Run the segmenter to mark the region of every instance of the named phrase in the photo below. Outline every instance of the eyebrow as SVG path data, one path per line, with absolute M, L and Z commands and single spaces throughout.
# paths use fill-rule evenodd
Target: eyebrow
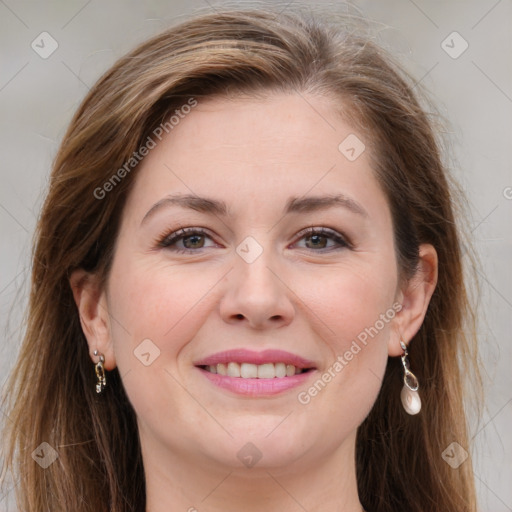
M 324 210 L 336 207 L 344 208 L 354 213 L 368 218 L 368 212 L 356 201 L 342 194 L 335 195 L 331 195 L 300 197 L 293 197 L 289 198 L 284 209 L 284 215 L 292 213 L 299 213 L 301 214 Z M 155 203 L 147 212 L 142 220 L 141 224 L 145 222 L 159 210 L 164 207 L 175 206 L 191 209 L 202 213 L 211 214 L 220 217 L 231 217 L 227 204 L 223 201 L 210 198 L 187 194 L 176 194 L 167 196 Z

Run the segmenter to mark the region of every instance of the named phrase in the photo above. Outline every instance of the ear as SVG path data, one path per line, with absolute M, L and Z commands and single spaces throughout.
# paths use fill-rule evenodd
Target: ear
M 98 363 L 98 356 L 93 355 L 95 350 L 104 355 L 105 359 L 105 369 L 110 370 L 114 369 L 116 365 L 110 328 L 110 319 L 106 293 L 99 284 L 99 280 L 96 275 L 87 272 L 79 268 L 71 273 L 70 284 L 80 317 L 81 325 L 89 347 L 89 352 L 91 359 L 94 363 Z
M 402 309 L 398 312 L 393 320 L 393 327 L 388 346 L 388 352 L 389 356 L 398 356 L 404 354 L 400 346 L 400 340 L 402 340 L 407 344 L 416 334 L 419 330 L 424 320 L 430 300 L 437 284 L 438 272 L 438 262 L 437 253 L 434 247 L 429 244 L 420 244 L 418 269 L 415 275 L 404 284 L 397 296 L 397 301 L 402 305 Z

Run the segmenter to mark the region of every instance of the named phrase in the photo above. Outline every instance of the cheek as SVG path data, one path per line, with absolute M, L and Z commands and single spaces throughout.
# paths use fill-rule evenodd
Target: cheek
M 319 369 L 317 378 L 307 388 L 299 390 L 298 401 L 304 406 L 304 414 L 309 417 L 327 417 L 332 425 L 336 425 L 338 433 L 336 439 L 343 438 L 360 425 L 369 413 L 379 393 L 384 375 L 388 358 L 387 345 L 392 314 L 387 315 L 387 323 L 379 318 L 381 312 L 394 311 L 390 308 L 382 308 L 378 299 L 373 305 L 368 299 L 363 310 L 357 308 L 351 309 L 352 303 L 340 301 L 341 306 L 347 306 L 331 319 L 330 327 L 336 334 L 331 336 L 330 348 L 331 354 L 325 367 Z M 323 436 L 322 427 L 315 425 L 317 437 Z
M 204 319 L 206 305 L 201 300 L 216 281 L 203 274 L 195 277 L 188 270 L 156 266 L 150 268 L 136 262 L 118 259 L 113 266 L 109 282 L 109 307 L 111 311 L 111 328 L 116 364 L 131 402 L 139 418 L 155 418 L 159 421 L 178 407 L 180 390 L 175 378 L 176 364 L 182 350 L 196 334 Z
M 329 348 L 326 367 L 320 369 L 318 378 L 312 387 L 303 390 L 298 400 L 304 404 L 315 404 L 307 410 L 321 410 L 328 413 L 338 425 L 354 426 L 362 422 L 371 408 L 380 389 L 388 357 L 388 342 L 392 323 L 396 313 L 393 307 L 395 294 L 396 276 L 392 265 L 383 266 L 376 262 L 372 265 L 338 267 L 330 272 L 296 279 L 298 294 L 307 298 L 307 306 L 315 315 L 318 332 Z M 346 414 L 348 410 L 354 417 L 347 421 Z M 316 285 L 311 287 L 311 281 Z
M 117 365 L 123 374 L 133 369 L 140 372 L 140 352 L 147 353 L 147 347 L 153 360 L 153 354 L 159 355 L 150 366 L 154 369 L 173 366 L 180 352 L 189 341 L 193 339 L 211 308 L 208 296 L 223 275 L 218 269 L 202 272 L 189 266 L 173 266 L 165 262 L 146 264 L 143 260 L 118 258 L 114 263 L 109 281 L 109 298 L 112 322 L 111 329 Z
M 363 262 L 355 263 L 351 261 L 330 269 L 318 269 L 310 273 L 299 273 L 293 278 L 295 294 L 306 303 L 305 313 L 310 319 L 316 317 L 330 341 L 330 345 L 338 352 L 359 336 L 364 342 L 365 334 L 371 331 L 371 338 L 386 339 L 394 313 L 393 306 L 395 295 L 397 277 L 392 265 L 367 264 Z

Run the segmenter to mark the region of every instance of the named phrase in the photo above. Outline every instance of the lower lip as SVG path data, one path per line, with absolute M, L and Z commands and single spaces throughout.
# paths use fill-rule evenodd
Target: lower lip
M 273 396 L 304 384 L 306 380 L 316 371 L 312 370 L 289 377 L 266 379 L 231 377 L 215 374 L 201 368 L 199 368 L 202 374 L 211 382 L 221 388 L 226 389 L 240 395 L 253 397 L 266 396 Z

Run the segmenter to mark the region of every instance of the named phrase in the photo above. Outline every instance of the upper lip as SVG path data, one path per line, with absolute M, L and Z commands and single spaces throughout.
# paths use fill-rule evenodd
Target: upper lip
M 283 363 L 293 365 L 298 368 L 314 368 L 314 363 L 303 358 L 295 354 L 286 351 L 280 350 L 269 349 L 261 351 L 252 351 L 244 349 L 233 349 L 213 354 L 194 363 L 195 366 L 202 366 L 224 364 L 231 362 L 244 363 L 259 365 L 267 363 Z

